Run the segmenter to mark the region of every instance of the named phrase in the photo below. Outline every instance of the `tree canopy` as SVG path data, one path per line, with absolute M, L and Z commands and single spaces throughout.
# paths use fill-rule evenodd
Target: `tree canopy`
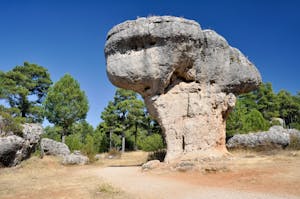
M 48 70 L 45 68 L 36 64 L 32 64 L 24 61 L 24 65 L 15 67 L 11 70 L 7 72 L 0 71 L 0 99 L 4 99 L 8 102 L 10 111 L 14 117 L 18 116 L 24 118 L 28 122 L 42 122 L 44 117 L 43 114 L 42 103 L 45 98 L 48 90 L 52 83 Z
M 277 94 L 273 91 L 271 83 L 266 83 L 261 85 L 258 89 L 252 92 L 245 94 L 239 96 L 237 100 L 236 106 L 229 116 L 226 129 L 227 131 L 227 135 L 230 135 L 238 133 L 246 133 L 250 132 L 263 131 L 268 129 L 273 124 L 272 122 L 274 118 L 279 118 L 283 119 L 285 123 L 285 127 L 290 128 L 296 128 L 300 129 L 300 95 L 293 96 L 288 92 L 284 90 L 279 91 Z
M 112 144 L 116 147 L 120 147 L 121 144 L 119 136 L 126 136 L 126 148 L 130 150 L 136 150 L 139 145 L 142 149 L 141 143 L 137 137 L 144 138 L 145 136 L 149 136 L 154 133 L 159 134 L 161 140 L 162 140 L 160 128 L 156 121 L 150 118 L 149 114 L 146 110 L 144 102 L 138 98 L 138 94 L 133 91 L 117 88 L 113 101 L 110 101 L 107 106 L 101 114 L 101 119 L 104 121 L 97 127 L 107 134 L 112 133 L 111 138 Z
M 47 96 L 44 102 L 45 114 L 46 118 L 52 123 L 58 126 L 62 127 L 62 139 L 66 135 L 70 133 L 70 128 L 72 124 L 78 121 L 85 119 L 89 108 L 88 101 L 84 91 L 81 90 L 78 82 L 70 75 L 66 73 L 59 81 L 55 83 L 53 87 L 50 88 Z

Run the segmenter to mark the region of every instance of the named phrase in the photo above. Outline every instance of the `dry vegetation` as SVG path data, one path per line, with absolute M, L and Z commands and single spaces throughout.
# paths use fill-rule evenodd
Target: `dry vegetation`
M 10 168 L 0 169 L 0 199 L 7 199 L 28 198 L 32 199 L 51 198 L 62 198 L 66 199 L 70 198 L 100 198 L 115 199 L 132 198 L 132 197 L 120 189 L 110 185 L 103 179 L 97 177 L 88 171 L 94 166 L 89 165 L 83 166 L 62 166 L 58 158 L 46 156 L 42 159 L 35 157 L 23 162 L 21 165 L 14 168 Z
M 33 199 L 48 198 L 86 198 L 125 199 L 142 198 L 137 196 L 143 195 L 139 189 L 135 190 L 134 183 L 146 186 L 144 190 L 149 189 L 149 184 L 143 182 L 147 176 L 157 181 L 155 182 L 169 183 L 173 186 L 177 182 L 180 187 L 184 182 L 188 188 L 189 184 L 193 187 L 221 187 L 227 190 L 235 190 L 279 194 L 286 194 L 290 196 L 300 197 L 300 151 L 279 150 L 266 152 L 242 151 L 231 151 L 232 157 L 225 161 L 212 163 L 213 164 L 221 164 L 227 168 L 226 170 L 219 170 L 204 173 L 191 171 L 187 172 L 173 172 L 169 170 L 162 169 L 155 170 L 141 174 L 140 170 L 130 170 L 132 178 L 127 174 L 121 175 L 127 168 L 107 168 L 107 166 L 128 166 L 139 165 L 147 160 L 147 153 L 141 152 L 124 153 L 120 158 L 107 159 L 108 155 L 106 154 L 101 155 L 100 160 L 91 165 L 81 166 L 63 166 L 59 164 L 59 159 L 49 156 L 42 159 L 35 157 L 23 162 L 21 165 L 14 168 L 4 168 L 0 169 L 0 199 L 27 198 Z M 168 190 L 164 190 L 163 185 L 160 187 L 156 186 L 156 193 L 160 190 L 166 194 Z M 151 189 L 150 192 L 145 194 L 145 198 L 151 198 Z M 113 178 L 116 179 L 120 178 L 120 183 L 115 184 Z M 109 176 L 114 175 L 115 171 L 120 172 L 112 178 Z M 122 181 L 127 184 L 122 186 Z M 192 194 L 193 189 L 190 190 Z

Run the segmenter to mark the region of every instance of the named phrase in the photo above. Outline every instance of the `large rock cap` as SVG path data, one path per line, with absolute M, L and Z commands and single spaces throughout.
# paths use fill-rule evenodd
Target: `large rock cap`
M 145 96 L 152 96 L 164 93 L 171 87 L 176 84 L 176 80 L 183 81 L 195 81 L 204 84 L 215 83 L 223 91 L 238 94 L 250 91 L 257 87 L 261 83 L 261 78 L 259 73 L 252 63 L 237 49 L 229 46 L 226 40 L 215 32 L 211 30 L 202 30 L 199 24 L 195 21 L 182 18 L 167 16 L 156 16 L 147 18 L 139 18 L 136 20 L 124 22 L 114 27 L 109 31 L 105 48 L 105 53 L 107 60 L 107 74 L 112 83 L 119 87 L 135 90 Z

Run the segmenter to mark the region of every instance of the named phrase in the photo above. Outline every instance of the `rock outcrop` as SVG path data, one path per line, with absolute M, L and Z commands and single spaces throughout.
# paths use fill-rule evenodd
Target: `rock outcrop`
M 32 124 L 25 123 L 27 124 L 23 124 L 23 126 L 22 137 L 14 135 L 5 136 L 0 138 L 0 166 L 4 166 L 8 167 L 10 166 L 14 166 L 18 164 L 23 160 L 29 158 L 31 154 L 35 151 L 39 142 L 41 134 L 44 132 L 41 124 L 36 124 L 30 123 Z
M 69 155 L 70 153 L 70 151 L 67 145 L 61 142 L 58 142 L 54 140 L 47 138 L 43 138 L 41 141 L 41 152 L 46 155 L 62 156 Z
M 8 167 L 17 165 L 21 160 L 22 158 L 22 153 L 25 143 L 24 139 L 21 138 L 21 137 L 13 135 L 11 135 L 9 136 L 0 138 L 0 166 Z
M 260 132 L 245 134 L 239 134 L 235 135 L 229 139 L 228 138 L 227 144 L 226 144 L 228 148 L 246 148 L 269 147 L 280 147 L 284 148 L 288 146 L 290 144 L 291 138 L 292 137 L 299 140 L 300 142 L 300 131 L 299 131 L 295 129 L 285 129 L 281 126 L 272 126 L 268 131 L 264 132 Z
M 194 21 L 176 17 L 166 16 L 161 17 L 156 16 L 147 18 L 140 18 L 122 23 L 112 28 L 108 33 L 105 48 L 105 52 L 107 64 L 107 73 L 110 80 L 113 84 L 119 87 L 133 90 L 141 94 L 151 115 L 159 122 L 163 130 L 167 144 L 167 154 L 165 160 L 168 161 L 193 157 L 201 155 L 221 155 L 226 153 L 225 140 L 225 127 L 227 115 L 234 106 L 237 94 L 248 92 L 258 87 L 261 81 L 260 74 L 253 64 L 237 49 L 230 46 L 224 38 L 212 30 L 202 30 L 199 24 Z
M 80 151 L 74 151 L 72 154 L 66 155 L 63 157 L 62 164 L 67 165 L 83 165 L 88 164 L 89 160 L 90 159 L 86 156 L 82 155 Z

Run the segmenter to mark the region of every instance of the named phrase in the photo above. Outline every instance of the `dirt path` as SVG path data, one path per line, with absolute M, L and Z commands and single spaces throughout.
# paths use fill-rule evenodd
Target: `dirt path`
M 0 199 L 49 199 L 53 198 L 58 199 L 164 199 L 255 199 L 300 199 L 300 151 L 297 152 L 283 152 L 273 155 L 268 155 L 246 154 L 246 152 L 238 153 L 234 155 L 235 159 L 228 162 L 229 171 L 205 174 L 199 172 L 172 172 L 168 169 L 160 169 L 148 172 L 142 172 L 140 167 L 107 167 L 107 165 L 131 165 L 139 159 L 138 163 L 143 159 L 136 158 L 142 155 L 138 153 L 125 154 L 121 159 L 113 160 L 104 159 L 92 165 L 80 166 L 62 166 L 57 158 L 51 157 L 46 157 L 42 160 L 36 157 L 34 157 L 24 162 L 20 166 L 13 168 L 0 169 Z M 110 184 L 113 186 L 106 186 Z
M 267 193 L 263 193 L 242 191 L 237 191 L 232 189 L 226 188 L 217 188 L 209 186 L 197 185 L 192 183 L 188 181 L 182 181 L 178 179 L 175 179 L 167 175 L 158 176 L 156 175 L 141 172 L 140 167 L 107 167 L 109 168 L 98 169 L 94 169 L 95 174 L 100 177 L 105 179 L 115 185 L 137 196 L 137 198 L 148 199 L 172 199 L 206 199 L 210 198 L 217 199 L 249 199 L 289 199 L 287 198 L 294 199 L 298 198 L 300 197 L 283 194 L 277 195 Z

